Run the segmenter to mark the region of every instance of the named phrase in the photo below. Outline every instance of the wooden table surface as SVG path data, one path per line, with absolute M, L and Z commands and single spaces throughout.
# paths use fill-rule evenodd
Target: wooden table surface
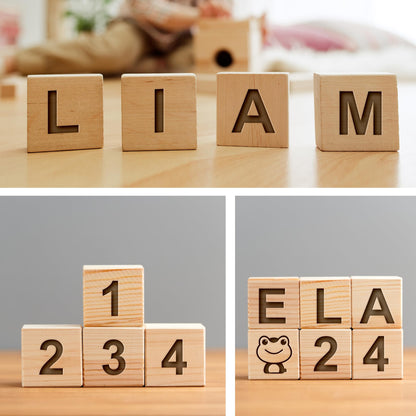
M 198 149 L 194 151 L 132 152 L 123 153 L 121 149 L 121 101 L 119 80 L 105 80 L 104 103 L 105 144 L 104 149 L 36 154 L 26 154 L 26 98 L 24 92 L 13 100 L 0 99 L 0 187 L 405 187 L 416 186 L 416 127 L 413 103 L 413 97 L 416 93 L 416 84 L 404 83 L 399 85 L 401 144 L 401 151 L 390 153 L 352 153 L 322 152 L 315 148 L 314 129 L 314 111 L 312 90 L 292 93 L 290 104 L 290 149 L 274 149 L 223 147 L 216 147 L 215 127 L 216 95 L 198 94 Z M 24 85 L 26 80 L 19 80 Z
M 404 416 L 416 415 L 416 349 L 404 351 L 404 380 L 398 380 L 280 380 L 247 380 L 247 350 L 238 350 L 236 354 L 236 416 L 253 415 L 263 416 L 275 414 L 287 416 L 319 415 L 344 416 Z
M 221 350 L 207 350 L 207 383 L 205 387 L 157 387 L 136 388 L 130 387 L 108 388 L 25 388 L 21 388 L 20 352 L 0 352 L 0 415 L 8 416 L 21 415 L 29 416 L 34 415 L 44 416 L 51 415 L 69 416 L 80 415 L 109 415 L 113 416 L 134 415 L 157 415 L 194 416 L 198 415 L 215 416 L 225 414 L 225 352 Z

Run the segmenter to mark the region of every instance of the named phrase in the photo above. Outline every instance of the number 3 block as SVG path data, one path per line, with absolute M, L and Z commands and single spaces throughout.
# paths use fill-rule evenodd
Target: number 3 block
M 77 387 L 82 387 L 82 335 L 81 326 L 77 325 L 24 325 L 22 329 L 22 387 L 45 386 L 55 386 L 62 387 L 66 386 Z
M 145 360 L 145 386 L 205 386 L 205 326 L 198 324 L 145 324 L 145 347 L 146 351 Z

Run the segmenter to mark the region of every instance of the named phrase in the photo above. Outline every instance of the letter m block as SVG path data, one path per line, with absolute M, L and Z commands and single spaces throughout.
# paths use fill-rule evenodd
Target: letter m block
M 391 74 L 345 75 L 326 75 L 314 74 L 316 144 L 318 148 L 323 151 L 399 151 L 399 130 L 397 81 L 396 76 Z

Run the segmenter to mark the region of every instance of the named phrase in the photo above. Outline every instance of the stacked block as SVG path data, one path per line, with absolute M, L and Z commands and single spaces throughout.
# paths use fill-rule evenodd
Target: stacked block
M 398 277 L 277 277 L 273 278 L 248 278 L 248 379 L 401 379 L 403 374 L 402 287 L 402 279 Z
M 87 386 L 201 386 L 205 385 L 205 327 L 199 324 L 144 324 L 144 271 L 142 266 L 85 266 L 83 282 L 84 308 L 84 328 L 77 325 L 25 325 L 22 329 L 22 386 L 70 386 L 74 387 Z

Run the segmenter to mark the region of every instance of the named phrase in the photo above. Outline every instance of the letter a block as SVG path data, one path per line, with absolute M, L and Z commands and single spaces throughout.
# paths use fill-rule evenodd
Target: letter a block
M 399 151 L 398 93 L 396 76 L 391 74 L 353 75 L 326 75 L 314 74 L 316 143 L 318 148 L 323 151 Z
M 137 74 L 122 75 L 122 129 L 123 151 L 153 150 L 188 150 L 197 148 L 196 84 L 196 78 L 194 74 L 145 75 Z
M 253 277 L 248 279 L 248 325 L 250 329 L 263 329 L 267 328 L 272 329 L 299 329 L 299 277 L 282 277 L 260 278 Z
M 103 148 L 103 75 L 38 75 L 28 77 L 27 86 L 27 152 L 41 152 Z
M 198 324 L 145 324 L 145 386 L 205 386 L 205 326 Z
M 284 73 L 218 73 L 217 78 L 217 145 L 226 146 L 273 147 L 288 147 L 288 105 L 289 87 L 288 74 Z
M 22 386 L 25 387 L 43 386 L 48 387 L 62 387 L 66 386 L 75 387 L 82 387 L 82 328 L 78 325 L 24 325 L 22 329 Z

